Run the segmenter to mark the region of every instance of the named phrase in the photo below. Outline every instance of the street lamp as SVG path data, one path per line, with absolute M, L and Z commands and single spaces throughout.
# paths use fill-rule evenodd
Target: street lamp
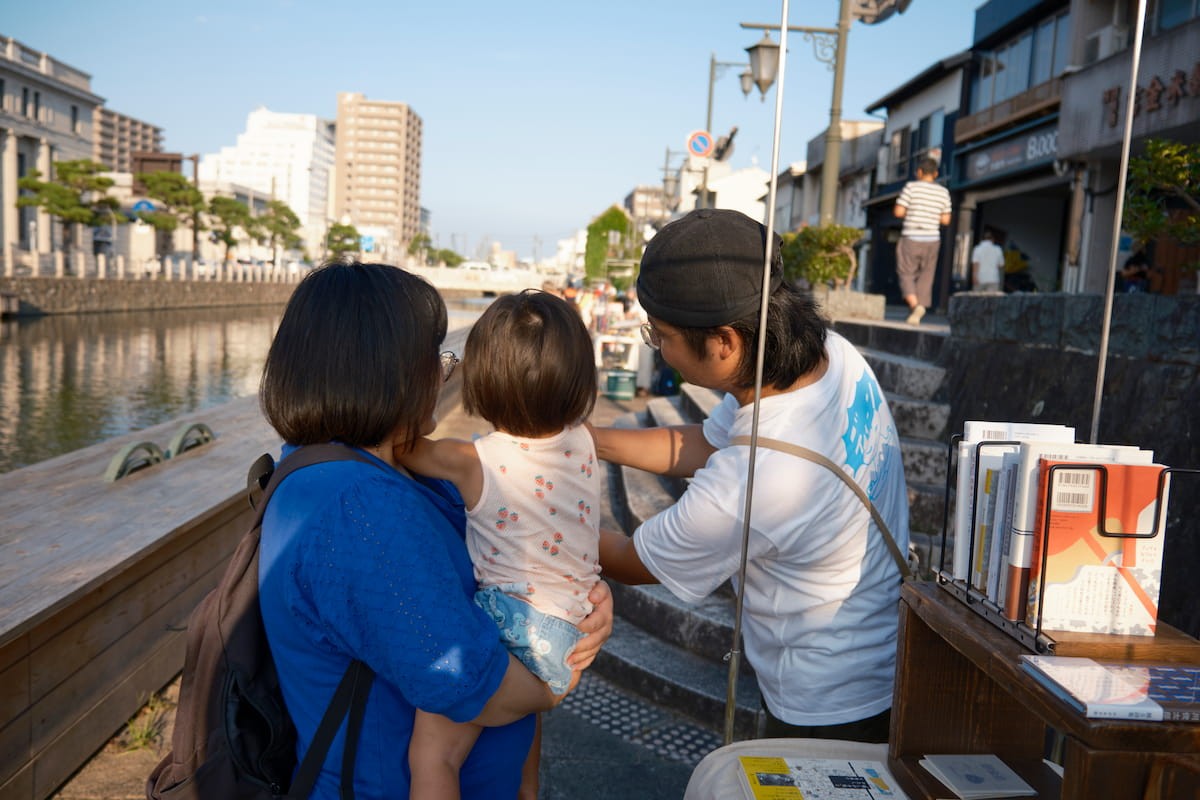
M 912 0 L 840 0 L 839 16 L 836 28 L 788 26 L 788 30 L 802 33 L 804 39 L 813 43 L 815 59 L 828 65 L 834 74 L 829 126 L 826 130 L 824 163 L 822 167 L 819 221 L 821 225 L 833 224 L 840 165 L 842 95 L 848 32 L 852 19 L 858 19 L 867 24 L 876 24 L 896 13 L 904 13 Z M 763 94 L 775 81 L 779 62 L 779 46 L 765 32 L 762 41 L 746 49 L 749 54 L 754 81 Z M 780 26 L 742 23 L 741 27 L 749 29 L 777 30 Z
M 744 96 L 748 96 L 752 88 L 752 81 L 751 68 L 746 64 L 734 62 L 717 62 L 714 52 L 710 57 L 710 63 L 705 131 L 712 136 L 712 116 L 714 85 L 720 71 L 730 67 L 739 67 L 744 69 L 740 76 L 740 83 Z M 706 161 L 703 172 L 700 207 L 706 208 L 710 206 L 710 198 L 708 188 L 709 167 Z

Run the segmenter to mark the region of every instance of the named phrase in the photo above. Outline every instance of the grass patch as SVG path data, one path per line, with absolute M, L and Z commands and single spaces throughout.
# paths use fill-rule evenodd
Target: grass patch
M 127 750 L 156 749 L 163 741 L 166 734 L 169 714 L 175 706 L 159 692 L 150 696 L 140 710 L 129 720 L 120 738 L 122 746 Z

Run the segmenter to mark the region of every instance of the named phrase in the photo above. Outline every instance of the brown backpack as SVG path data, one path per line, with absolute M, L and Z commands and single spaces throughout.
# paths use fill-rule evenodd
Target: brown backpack
M 295 753 L 295 729 L 285 707 L 276 669 L 269 649 L 259 607 L 258 573 L 261 526 L 267 502 L 282 480 L 294 471 L 313 464 L 341 459 L 374 463 L 352 448 L 332 443 L 298 448 L 276 467 L 270 455 L 261 456 L 249 470 L 248 483 L 251 504 L 258 512 L 253 526 L 243 537 L 219 583 L 194 610 L 187 625 L 187 649 L 172 739 L 172 748 L 147 779 L 146 793 L 148 800 L 183 800 L 305 798 L 311 794 L 325 757 L 343 719 L 349 716 L 341 773 L 343 797 L 353 797 L 353 767 L 367 696 L 375 674 L 362 661 L 353 660 L 338 686 L 297 771 Z

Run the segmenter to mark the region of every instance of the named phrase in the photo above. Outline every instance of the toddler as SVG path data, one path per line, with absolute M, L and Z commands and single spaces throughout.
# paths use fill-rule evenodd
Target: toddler
M 407 453 L 397 446 L 395 459 L 418 474 L 452 481 L 462 494 L 468 517 L 466 539 L 479 588 L 474 601 L 494 619 L 511 653 L 559 695 L 571 688 L 572 670 L 565 661 L 582 635 L 575 625 L 592 610 L 587 594 L 599 579 L 598 546 L 600 476 L 592 436 L 583 422 L 594 406 L 597 388 L 592 341 L 578 313 L 564 300 L 546 292 L 531 290 L 497 299 L 482 314 L 468 335 L 462 364 L 464 411 L 487 420 L 496 430 L 473 442 L 421 439 Z M 413 798 L 458 797 L 458 772 L 481 730 L 473 723 L 455 723 L 442 716 L 418 711 L 409 750 Z M 526 767 L 523 794 L 531 789 L 536 793 L 539 729 Z

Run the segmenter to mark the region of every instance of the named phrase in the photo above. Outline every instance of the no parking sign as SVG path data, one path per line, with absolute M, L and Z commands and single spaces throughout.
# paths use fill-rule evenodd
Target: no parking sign
M 714 142 L 710 132 L 699 130 L 690 134 L 687 140 L 686 148 L 690 155 L 703 158 L 708 157 L 712 153 L 714 146 Z

